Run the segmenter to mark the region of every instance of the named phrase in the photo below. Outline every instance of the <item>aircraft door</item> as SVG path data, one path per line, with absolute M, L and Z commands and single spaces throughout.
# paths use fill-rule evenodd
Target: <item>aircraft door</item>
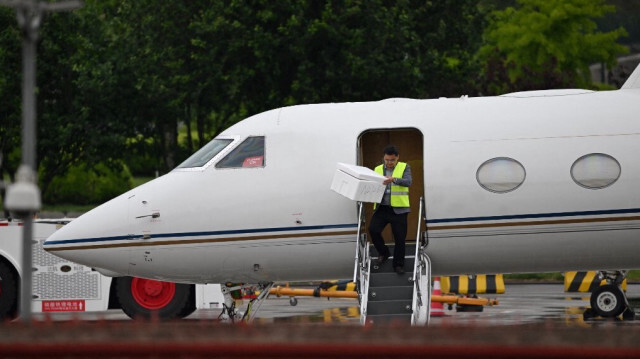
M 408 216 L 408 220 L 407 241 L 414 242 L 416 237 L 418 218 L 419 200 L 424 194 L 423 139 L 423 135 L 418 129 L 410 128 L 404 128 L 400 129 L 374 129 L 363 132 L 360 136 L 358 142 L 358 164 L 372 169 L 383 163 L 383 150 L 387 145 L 391 144 L 397 147 L 399 152 L 399 160 L 408 164 L 411 168 L 412 180 L 412 184 L 409 189 L 411 210 Z M 365 217 L 368 224 L 373 213 L 373 205 L 368 203 L 365 207 Z M 390 226 L 386 227 L 383 236 L 388 243 L 393 244 L 393 242 Z M 424 224 L 422 228 L 424 231 Z

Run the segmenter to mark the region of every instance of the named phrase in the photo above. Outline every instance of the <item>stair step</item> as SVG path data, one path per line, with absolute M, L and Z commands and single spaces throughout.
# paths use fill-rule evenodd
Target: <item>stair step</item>
M 370 268 L 369 283 L 366 313 L 366 321 L 370 323 L 389 323 L 396 322 L 409 325 L 411 320 L 412 312 L 412 305 L 414 288 L 413 277 L 413 272 L 415 261 L 414 255 L 415 251 L 415 242 L 411 243 L 407 243 L 404 264 L 405 273 L 401 275 L 394 272 L 392 257 L 380 267 L 375 265 L 378 254 L 373 246 L 369 246 L 372 259 L 372 263 Z M 393 255 L 394 245 L 388 245 L 391 252 Z
M 395 273 L 393 266 L 393 262 L 392 258 L 388 259 L 382 266 L 377 266 L 377 258 L 372 259 L 371 266 L 371 273 Z M 404 266 L 405 272 L 413 272 L 415 260 L 414 257 L 405 257 Z
M 367 316 L 371 315 L 382 314 L 412 314 L 411 304 L 412 306 L 412 300 L 406 300 L 397 300 L 379 301 L 369 302 L 367 309 Z
M 397 323 L 410 324 L 412 314 L 379 314 L 377 315 L 367 315 L 366 320 L 367 323 L 384 324 L 393 323 Z
M 368 298 L 369 302 L 378 301 L 382 301 L 403 299 L 407 299 L 412 300 L 414 287 L 412 286 L 395 286 L 391 287 L 370 287 L 369 289 Z
M 405 256 L 414 256 L 415 252 L 415 241 L 407 241 L 405 245 Z M 378 253 L 374 246 L 370 244 L 369 249 L 370 247 L 370 255 L 373 257 L 377 257 Z M 387 248 L 388 247 L 391 254 L 393 254 L 395 248 L 395 244 L 387 244 Z
M 369 288 L 378 287 L 382 287 L 413 286 L 413 273 L 406 272 L 401 275 L 400 275 L 393 272 L 389 273 L 371 273 L 370 276 Z

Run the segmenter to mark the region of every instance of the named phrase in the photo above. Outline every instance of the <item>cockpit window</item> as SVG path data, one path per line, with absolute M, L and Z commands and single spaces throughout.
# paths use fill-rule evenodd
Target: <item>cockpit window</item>
M 245 140 L 236 148 L 220 161 L 216 164 L 216 168 L 237 168 L 260 167 L 264 167 L 265 165 L 264 146 L 265 140 L 264 136 L 258 136 L 254 137 L 249 137 Z
M 214 139 L 203 147 L 178 166 L 177 168 L 185 168 L 202 167 L 221 151 L 231 143 L 234 139 Z

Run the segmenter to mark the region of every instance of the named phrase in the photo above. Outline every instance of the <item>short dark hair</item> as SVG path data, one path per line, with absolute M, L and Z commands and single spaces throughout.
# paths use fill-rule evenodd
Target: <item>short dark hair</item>
M 393 155 L 398 156 L 399 154 L 398 150 L 397 149 L 394 145 L 389 145 L 384 148 L 383 153 L 385 155 Z

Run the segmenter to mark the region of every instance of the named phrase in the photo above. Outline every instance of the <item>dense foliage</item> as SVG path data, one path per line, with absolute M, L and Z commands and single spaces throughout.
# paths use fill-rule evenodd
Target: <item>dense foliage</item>
M 491 13 L 484 37 L 484 44 L 479 54 L 485 66 L 483 83 L 484 87 L 483 92 L 489 94 L 499 94 L 510 91 L 558 88 L 588 88 L 591 84 L 590 63 L 601 62 L 610 67 L 615 64 L 617 56 L 626 52 L 627 48 L 615 42 L 622 36 L 626 35 L 626 31 L 621 27 L 609 32 L 602 32 L 598 30 L 595 19 L 615 10 L 613 6 L 606 5 L 604 0 L 517 0 L 519 7 L 511 7 Z
M 426 98 L 486 92 L 486 88 L 511 89 L 532 75 L 535 83 L 547 83 L 545 75 L 566 76 L 576 82 L 574 70 L 583 71 L 588 61 L 611 61 L 620 48 L 614 43 L 621 30 L 602 37 L 592 36 L 595 30 L 590 19 L 609 9 L 597 0 L 550 1 L 567 15 L 562 17 L 543 0 L 518 0 L 518 8 L 494 13 L 484 39 L 493 56 L 479 56 L 486 14 L 497 1 L 448 0 L 430 1 L 404 0 L 397 1 L 369 0 L 318 1 L 214 0 L 191 1 L 113 0 L 84 0 L 84 7 L 71 13 L 55 13 L 44 18 L 38 50 L 38 140 L 39 180 L 46 201 L 85 201 L 60 197 L 51 184 L 67 177 L 78 178 L 78 167 L 94 173 L 127 173 L 124 163 L 138 176 L 166 172 L 221 131 L 245 117 L 273 108 L 301 103 L 368 101 L 392 97 Z M 13 11 L 0 7 L 0 169 L 0 177 L 14 174 L 20 161 L 20 35 Z M 493 78 L 478 79 L 486 63 L 498 64 L 502 73 Z M 541 43 L 537 50 L 507 45 L 525 41 L 530 44 Z M 589 4 L 576 15 L 574 2 Z

